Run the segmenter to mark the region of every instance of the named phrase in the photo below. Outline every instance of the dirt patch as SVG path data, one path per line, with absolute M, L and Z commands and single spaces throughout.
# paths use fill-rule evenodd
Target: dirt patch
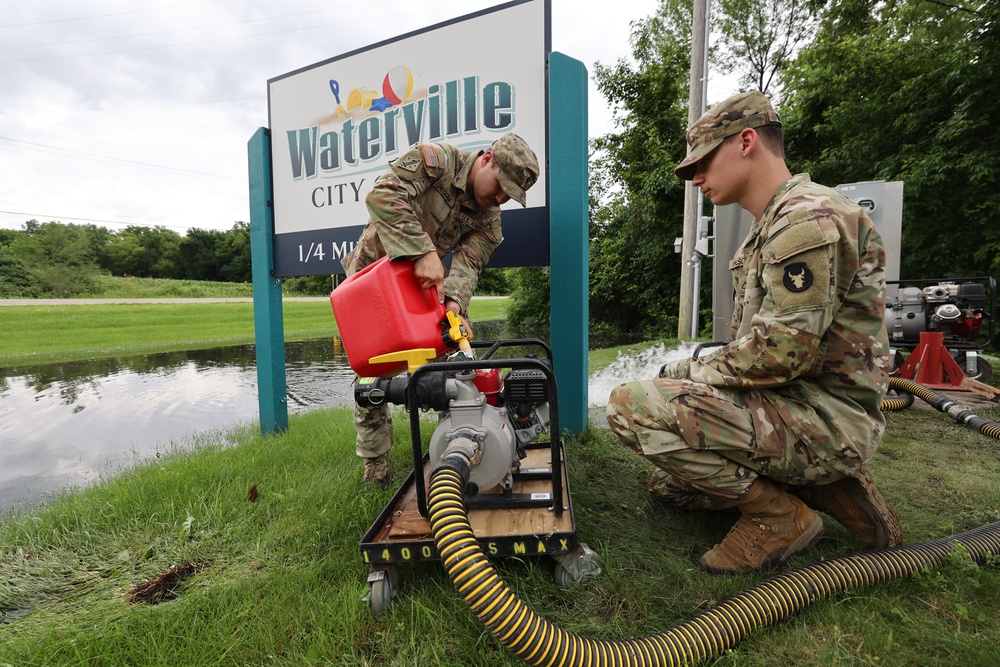
M 126 595 L 126 599 L 131 603 L 145 602 L 151 604 L 155 604 L 178 597 L 178 588 L 183 580 L 195 574 L 203 568 L 192 562 L 188 562 L 181 565 L 173 566 L 167 571 L 162 574 L 142 582 L 129 591 Z

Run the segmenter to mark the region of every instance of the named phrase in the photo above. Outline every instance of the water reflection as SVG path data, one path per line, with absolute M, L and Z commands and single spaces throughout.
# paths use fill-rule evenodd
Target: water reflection
M 40 499 L 52 489 L 90 483 L 117 465 L 187 443 L 194 433 L 224 429 L 258 419 L 254 345 L 244 345 L 204 350 L 0 369 L 0 508 Z M 352 403 L 351 383 L 354 378 L 341 349 L 330 338 L 286 344 L 286 372 L 290 413 L 317 407 Z

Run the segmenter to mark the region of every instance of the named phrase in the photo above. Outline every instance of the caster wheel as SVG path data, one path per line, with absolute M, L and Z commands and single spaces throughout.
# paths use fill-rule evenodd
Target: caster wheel
M 981 382 L 987 383 L 991 379 L 992 373 L 992 366 L 980 355 L 976 354 L 975 366 L 975 370 L 970 372 L 967 362 L 967 354 L 964 352 L 960 352 L 955 355 L 955 361 L 966 377 Z
M 369 591 L 364 599 L 370 606 L 373 615 L 380 616 L 388 613 L 391 608 L 397 576 L 396 566 L 390 566 L 386 568 L 373 570 L 368 575 Z
M 581 543 L 574 552 L 555 557 L 557 561 L 553 573 L 553 580 L 556 586 L 563 588 L 570 588 L 588 578 L 595 577 L 601 573 L 598 557 L 586 544 Z
M 561 563 L 557 563 L 554 568 L 553 575 L 553 579 L 554 583 L 557 587 L 565 589 L 572 588 L 576 582 L 567 570 Z

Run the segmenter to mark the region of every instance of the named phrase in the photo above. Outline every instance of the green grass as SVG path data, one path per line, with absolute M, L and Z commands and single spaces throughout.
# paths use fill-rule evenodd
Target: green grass
M 248 283 L 231 283 L 185 280 L 112 276 L 108 275 L 99 275 L 94 278 L 95 286 L 93 298 L 247 298 L 252 297 L 252 285 Z
M 0 367 L 60 362 L 167 351 L 201 349 L 254 342 L 253 303 L 197 303 L 193 304 L 128 304 L 16 306 L 0 307 Z M 336 323 L 328 300 L 312 301 L 285 301 L 282 306 L 285 340 L 290 341 L 325 337 L 336 334 Z M 503 318 L 506 299 L 474 299 L 469 309 L 474 322 Z
M 47 504 L 0 520 L 0 665 L 133 665 L 521 665 L 471 614 L 438 563 L 399 565 L 398 595 L 388 615 L 373 617 L 364 601 L 368 568 L 361 561 L 357 542 L 396 490 L 359 487 L 360 467 L 353 451 L 354 432 L 347 409 L 328 409 L 292 416 L 286 433 L 263 437 L 252 423 L 226 434 L 209 434 L 164 457 L 113 474 L 94 487 L 65 493 Z M 568 590 L 553 586 L 551 559 L 523 558 L 495 560 L 500 576 L 531 609 L 566 630 L 594 638 L 624 639 L 670 628 L 771 575 L 710 576 L 697 569 L 697 557 L 725 534 L 732 516 L 674 510 L 645 493 L 648 463 L 617 444 L 606 429 L 594 429 L 566 443 L 577 535 L 600 555 L 602 574 Z M 758 629 L 734 651 L 709 661 L 714 666 L 837 665 L 995 665 L 1000 658 L 1000 573 L 956 557 L 952 563 L 909 580 L 856 590 L 820 602 L 776 626 Z M 996 443 L 934 412 L 913 410 L 890 414 L 889 437 L 871 466 L 884 492 L 898 509 L 910 543 L 929 540 L 1000 519 Z M 201 569 L 180 585 L 178 598 L 154 604 L 128 601 L 129 590 L 187 561 Z M 787 569 L 855 551 L 859 545 L 838 525 L 827 519 L 827 533 L 815 549 L 793 559 Z M 390 460 L 396 481 L 410 470 L 409 444 L 398 432 Z M 254 504 L 245 499 L 254 484 L 260 495 Z
M 264 436 L 254 422 L 225 431 L 195 435 L 163 456 L 110 471 L 94 486 L 63 491 L 44 504 L 0 517 L 0 666 L 209 665 L 466 666 L 521 665 L 468 610 L 439 563 L 402 564 L 391 612 L 375 618 L 362 598 L 369 588 L 357 543 L 396 490 L 361 487 L 350 411 L 339 407 L 290 416 L 286 433 Z M 651 465 L 596 425 L 566 444 L 576 534 L 599 555 L 603 573 L 568 590 L 553 585 L 551 558 L 512 558 L 495 561 L 500 576 L 531 609 L 565 630 L 589 637 L 612 640 L 641 636 L 676 626 L 722 600 L 768 579 L 773 573 L 710 577 L 696 566 L 699 556 L 724 536 L 733 516 L 679 511 L 649 496 L 645 488 Z M 817 603 L 778 625 L 758 628 L 732 652 L 707 661 L 715 667 L 831 666 L 989 666 L 1000 664 L 1000 574 L 993 563 L 981 567 L 956 554 L 951 563 L 906 580 L 857 589 Z M 887 435 L 871 466 L 882 491 L 898 511 L 910 545 L 1000 521 L 1000 458 L 997 441 L 957 424 L 939 411 L 911 409 L 888 414 Z M 39 346 L 54 328 L 47 355 L 68 355 L 85 339 L 97 355 L 145 343 L 159 350 L 237 334 L 252 337 L 251 304 L 215 304 L 188 317 L 191 306 L 79 306 L 0 309 L 0 361 Z M 198 572 L 180 584 L 177 597 L 154 604 L 129 600 L 129 590 L 186 562 L 196 564 Z M 825 536 L 814 549 L 793 558 L 783 571 L 856 551 L 860 545 L 827 516 Z M 285 303 L 286 337 L 319 329 L 329 336 L 332 323 L 328 303 Z M 411 458 L 405 415 L 399 415 L 390 464 L 397 482 L 409 472 Z M 619 352 L 640 351 L 652 343 L 591 352 L 592 371 L 613 362 Z M 474 301 L 473 318 L 484 321 L 479 305 L 502 314 L 503 301 Z M 1000 421 L 1000 407 L 976 411 L 981 417 Z M 246 499 L 254 485 L 260 495 L 255 503 Z M 147 326 L 141 336 L 122 331 Z

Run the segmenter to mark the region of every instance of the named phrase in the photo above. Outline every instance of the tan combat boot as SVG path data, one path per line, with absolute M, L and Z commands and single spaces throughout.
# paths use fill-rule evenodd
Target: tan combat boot
M 721 543 L 702 556 L 701 567 L 711 573 L 734 573 L 773 567 L 815 544 L 823 532 L 823 521 L 806 504 L 763 477 L 758 477 L 743 496 L 734 502 L 743 514 Z
M 896 514 L 878 490 L 868 468 L 863 466 L 858 477 L 849 477 L 827 485 L 807 487 L 789 487 L 789 492 L 794 494 L 812 508 L 828 514 L 848 529 L 850 533 L 869 549 L 878 549 L 903 545 L 903 530 Z
M 385 488 L 389 481 L 390 475 L 386 455 L 382 455 L 371 458 L 364 458 L 364 471 L 361 483 L 369 485 L 375 485 L 381 488 Z

